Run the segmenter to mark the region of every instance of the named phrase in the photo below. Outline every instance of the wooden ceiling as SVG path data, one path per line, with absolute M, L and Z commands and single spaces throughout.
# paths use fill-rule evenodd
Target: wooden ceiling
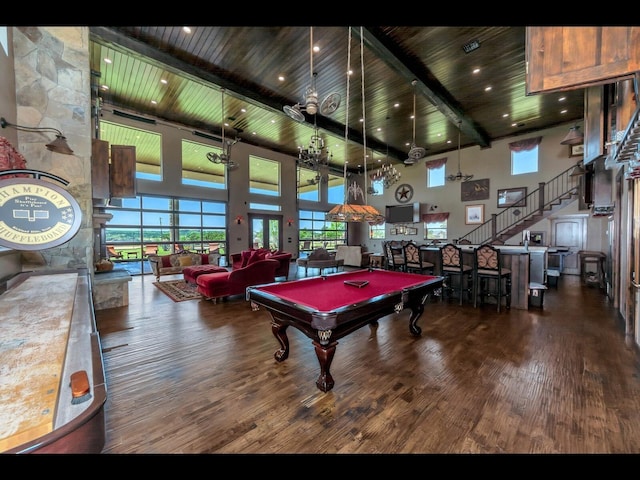
M 490 148 L 495 140 L 511 137 L 522 137 L 548 127 L 582 121 L 584 112 L 584 92 L 581 88 L 563 93 L 525 95 L 525 26 L 512 27 L 425 27 L 411 26 L 393 27 L 295 26 L 196 26 L 188 33 L 178 26 L 142 26 L 90 27 L 92 86 L 103 107 L 182 125 L 219 139 L 223 115 L 221 108 L 224 88 L 224 118 L 230 126 L 225 129 L 226 137 L 239 137 L 242 141 L 298 157 L 298 147 L 310 145 L 315 123 L 329 153 L 331 165 L 342 170 L 346 157 L 349 169 L 360 169 L 367 151 L 367 168 L 373 168 L 387 157 L 393 163 L 404 164 L 412 143 L 425 149 L 427 158 L 457 150 L 459 130 L 461 147 Z M 305 92 L 314 77 L 320 102 L 334 92 L 342 98 L 335 113 L 310 115 L 303 110 L 304 121 L 296 121 L 286 114 L 282 107 L 305 103 Z M 466 54 L 463 45 L 475 44 L 479 47 Z M 321 49 L 311 58 L 312 43 Z M 363 86 L 366 136 L 363 131 Z M 345 148 L 345 122 L 349 125 Z M 353 71 L 347 83 L 347 66 Z M 414 95 L 416 116 L 413 122 Z

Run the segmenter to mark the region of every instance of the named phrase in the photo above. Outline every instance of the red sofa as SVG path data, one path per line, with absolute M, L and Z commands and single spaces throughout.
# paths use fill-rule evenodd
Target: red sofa
M 267 249 L 251 249 L 249 250 L 245 250 L 240 253 L 235 253 L 230 255 L 232 268 L 234 270 L 245 267 L 252 255 L 257 256 L 262 259 L 271 259 L 278 260 L 279 266 L 274 277 L 284 277 L 287 281 L 292 257 L 291 253 L 277 251 L 273 252 Z
M 272 259 L 265 259 L 263 260 L 257 260 L 243 267 L 229 271 L 205 274 L 200 275 L 196 278 L 197 290 L 206 300 L 212 300 L 214 304 L 218 298 L 235 295 L 246 294 L 246 287 L 275 282 L 276 271 L 280 265 L 279 261 Z

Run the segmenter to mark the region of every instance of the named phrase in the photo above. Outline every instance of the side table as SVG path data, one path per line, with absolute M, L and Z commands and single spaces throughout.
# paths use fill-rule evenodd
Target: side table
M 370 256 L 370 267 L 375 268 L 381 268 L 381 269 L 385 268 L 385 257 L 383 254 L 379 253 L 372 253 Z

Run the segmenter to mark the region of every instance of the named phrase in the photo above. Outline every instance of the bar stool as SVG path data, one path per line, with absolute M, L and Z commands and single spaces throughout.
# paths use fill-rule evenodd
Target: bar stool
M 411 241 L 404 245 L 403 252 L 404 250 L 404 270 L 408 272 L 426 273 L 433 274 L 435 265 L 434 264 L 423 259 L 422 254 L 418 245 Z
M 476 307 L 478 296 L 480 296 L 480 301 L 483 305 L 485 297 L 495 297 L 497 300 L 497 312 L 501 311 L 502 296 L 506 301 L 506 308 L 510 310 L 511 296 L 511 270 L 502 267 L 502 259 L 499 250 L 488 244 L 484 244 L 474 250 L 474 307 Z
M 445 277 L 443 284 L 443 293 L 441 297 L 443 302 L 445 295 L 449 296 L 456 291 L 459 298 L 459 304 L 463 305 L 463 293 L 466 292 L 469 298 L 472 294 L 473 290 L 473 267 L 463 263 L 462 249 L 453 244 L 449 243 L 440 248 L 440 275 Z

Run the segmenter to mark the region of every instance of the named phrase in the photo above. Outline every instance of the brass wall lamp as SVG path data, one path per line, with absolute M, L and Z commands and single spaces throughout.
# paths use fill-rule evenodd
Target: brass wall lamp
M 0 128 L 12 127 L 18 130 L 34 132 L 51 132 L 56 134 L 56 139 L 46 145 L 47 149 L 53 152 L 70 155 L 72 155 L 73 151 L 69 146 L 65 137 L 61 131 L 51 127 L 27 127 L 9 123 L 4 117 L 0 117 Z

